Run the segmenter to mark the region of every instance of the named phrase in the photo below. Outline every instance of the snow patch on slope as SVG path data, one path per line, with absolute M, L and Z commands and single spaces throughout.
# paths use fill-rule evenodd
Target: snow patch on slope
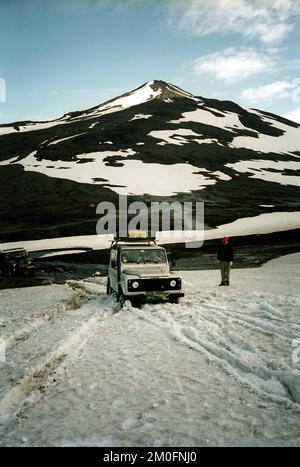
M 296 151 L 300 151 L 300 127 L 296 128 L 282 123 L 270 117 L 269 118 L 257 111 L 249 110 L 249 112 L 257 114 L 262 120 L 284 132 L 284 134 L 276 137 L 259 133 L 257 133 L 257 138 L 246 136 L 238 136 L 233 139 L 231 146 L 237 148 L 243 148 L 250 149 L 257 152 L 268 153 L 289 153 L 292 157 L 300 158 L 300 157 L 292 153 Z
M 237 114 L 229 112 L 219 112 L 222 114 L 218 117 L 204 108 L 197 108 L 197 110 L 186 112 L 183 113 L 181 118 L 176 120 L 172 120 L 168 123 L 178 124 L 183 122 L 185 123 L 192 122 L 199 123 L 220 128 L 232 132 L 234 132 L 237 128 L 242 129 L 249 129 L 241 123 Z
M 173 144 L 181 146 L 186 143 L 187 143 L 191 140 L 189 139 L 182 138 L 185 136 L 201 136 L 199 135 L 193 131 L 188 129 L 179 129 L 181 128 L 174 130 L 162 130 L 152 131 L 146 136 L 150 136 L 154 138 L 162 140 L 167 143 L 169 144 Z
M 83 133 L 78 134 L 63 138 L 53 141 L 52 141 L 47 145 L 51 146 L 49 145 L 55 145 L 63 141 L 65 141 L 70 139 L 75 138 L 84 134 L 87 134 L 83 132 Z
M 219 144 L 219 143 L 216 139 L 212 139 L 206 138 L 201 139 L 202 134 L 195 133 L 193 130 L 187 129 L 181 129 L 179 128 L 175 130 L 160 130 L 152 131 L 146 135 L 160 140 L 162 141 L 156 144 L 160 145 L 171 144 L 181 146 L 191 142 L 195 142 L 199 144 L 210 144 L 214 143 Z M 191 136 L 195 136 L 197 138 L 190 138 Z M 189 138 L 185 138 L 187 135 Z
M 154 115 L 150 114 L 137 114 L 131 119 L 129 120 L 132 121 L 140 119 L 148 119 L 152 117 Z
M 287 175 L 281 174 L 286 170 L 293 171 L 300 171 L 300 162 L 286 161 L 258 160 L 247 160 L 245 161 L 238 161 L 240 162 L 226 164 L 227 167 L 231 168 L 236 171 L 242 173 L 252 173 L 251 178 L 261 179 L 266 181 L 278 183 L 285 185 L 300 186 L 300 177 L 298 176 Z
M 16 133 L 33 131 L 42 130 L 50 128 L 54 126 L 67 124 L 71 122 L 65 120 L 59 119 L 54 121 L 35 123 L 31 123 L 24 125 L 17 125 L 18 129 L 18 130 L 12 126 L 8 127 L 0 127 L 0 135 L 2 135 L 12 133 Z
M 99 116 L 115 112 L 129 108 L 146 102 L 157 97 L 161 94 L 162 90 L 160 89 L 155 90 L 152 88 L 153 82 L 150 81 L 142 87 L 131 92 L 126 95 L 120 97 L 99 106 L 95 109 L 91 111 L 84 112 L 78 116 L 75 117 L 71 120 L 76 120 L 81 119 L 85 117 L 90 117 Z
M 146 193 L 155 195 L 170 196 L 180 192 L 189 192 L 193 190 L 200 190 L 209 185 L 215 184 L 216 180 L 205 176 L 199 173 L 200 169 L 189 164 L 180 164 L 166 165 L 154 163 L 144 163 L 139 160 L 121 160 L 122 166 L 109 165 L 104 159 L 110 156 L 117 156 L 126 157 L 137 153 L 131 149 L 115 151 L 94 152 L 86 154 L 80 154 L 76 156 L 77 161 L 53 161 L 45 160 L 39 161 L 36 157 L 36 150 L 23 159 L 17 162 L 16 158 L 0 163 L 0 165 L 5 165 L 17 163 L 24 166 L 25 171 L 31 171 L 41 173 L 50 177 L 66 179 L 72 180 L 80 183 L 97 184 L 105 186 L 111 185 L 109 188 L 119 194 L 131 194 L 142 195 Z

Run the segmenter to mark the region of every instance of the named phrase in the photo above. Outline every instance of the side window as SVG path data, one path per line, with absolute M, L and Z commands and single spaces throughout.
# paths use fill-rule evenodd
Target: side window
M 113 250 L 111 252 L 111 266 L 112 268 L 116 268 L 116 252 L 117 251 Z

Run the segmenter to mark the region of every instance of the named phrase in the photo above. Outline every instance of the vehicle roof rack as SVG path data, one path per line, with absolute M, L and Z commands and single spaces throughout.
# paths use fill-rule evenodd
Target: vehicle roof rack
M 148 245 L 155 244 L 156 246 L 156 237 L 154 236 L 148 235 L 142 236 L 131 236 L 133 235 L 122 236 L 118 234 L 116 234 L 111 242 L 111 246 L 116 246 L 119 242 L 132 243 L 136 244 L 145 243 L 150 244 Z

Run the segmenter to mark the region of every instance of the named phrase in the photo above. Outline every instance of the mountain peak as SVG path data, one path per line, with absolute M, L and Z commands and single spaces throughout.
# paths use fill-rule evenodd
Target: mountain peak
M 154 91 L 160 91 L 160 97 L 163 98 L 181 97 L 184 98 L 193 98 L 194 96 L 190 93 L 170 83 L 166 82 L 162 80 L 151 80 L 153 81 L 149 81 L 143 86 L 148 86 Z
M 147 82 L 135 89 L 122 95 L 82 112 L 73 112 L 68 114 L 66 118 L 74 120 L 84 117 L 89 117 L 97 116 L 122 110 L 141 104 L 154 99 L 160 99 L 168 103 L 172 102 L 174 98 L 183 98 L 196 99 L 193 95 L 170 83 L 160 80 L 152 80 Z

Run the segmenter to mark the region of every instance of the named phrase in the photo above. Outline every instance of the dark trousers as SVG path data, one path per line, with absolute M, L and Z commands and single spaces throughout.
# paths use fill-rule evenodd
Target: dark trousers
M 230 261 L 220 261 L 221 278 L 222 282 L 229 282 L 230 278 Z

